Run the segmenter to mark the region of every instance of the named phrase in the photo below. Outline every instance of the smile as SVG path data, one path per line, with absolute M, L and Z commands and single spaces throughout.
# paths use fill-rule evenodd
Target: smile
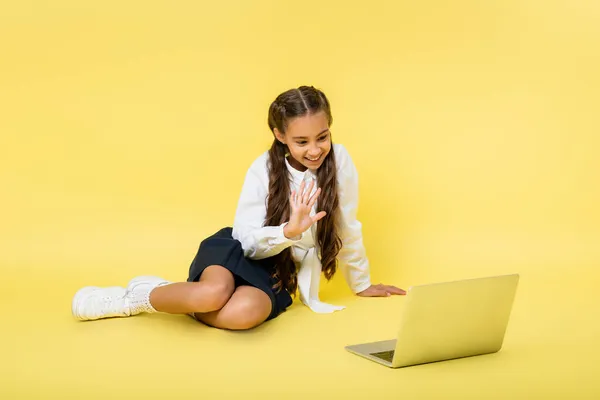
M 308 160 L 312 162 L 316 162 L 316 161 L 320 160 L 321 156 L 322 158 L 322 153 L 319 157 L 312 159 L 314 158 L 304 157 Z

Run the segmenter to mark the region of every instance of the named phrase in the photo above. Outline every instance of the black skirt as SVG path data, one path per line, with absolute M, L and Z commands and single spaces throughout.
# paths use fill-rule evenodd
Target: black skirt
M 289 293 L 283 288 L 276 290 L 272 289 L 276 282 L 272 275 L 274 268 L 274 258 L 269 258 L 258 260 L 253 260 L 244 256 L 243 250 L 240 242 L 232 237 L 232 227 L 225 227 L 202 241 L 189 269 L 188 282 L 197 282 L 205 269 L 212 265 L 219 265 L 229 270 L 235 278 L 235 286 L 248 285 L 260 289 L 268 295 L 272 303 L 272 310 L 267 320 L 273 319 L 283 312 L 292 304 L 292 299 Z

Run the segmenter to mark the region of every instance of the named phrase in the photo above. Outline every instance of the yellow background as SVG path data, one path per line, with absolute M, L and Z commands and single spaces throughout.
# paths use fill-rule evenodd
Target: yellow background
M 252 398 L 258 395 L 326 398 L 561 399 L 600 398 L 599 371 L 600 164 L 597 153 L 600 148 L 600 4 L 595 1 L 455 1 L 350 3 L 340 1 L 86 2 L 61 0 L 52 2 L 3 2 L 0 8 L 0 265 L 2 270 L 0 398 Z M 70 316 L 72 293 L 84 285 L 123 285 L 136 274 L 157 274 L 171 280 L 184 280 L 200 239 L 231 223 L 246 168 L 273 140 L 265 122 L 269 104 L 279 92 L 304 83 L 322 88 L 332 101 L 334 140 L 347 146 L 360 172 L 360 213 L 374 281 L 404 286 L 514 272 L 522 276 L 503 351 L 498 354 L 393 371 L 344 352 L 343 345 L 392 338 L 404 299 L 359 299 L 351 295 L 340 276 L 323 287 L 323 300 L 349 306 L 345 311 L 320 316 L 297 304 L 278 319 L 249 332 L 233 333 L 208 328 L 183 316 L 155 315 L 78 324 Z

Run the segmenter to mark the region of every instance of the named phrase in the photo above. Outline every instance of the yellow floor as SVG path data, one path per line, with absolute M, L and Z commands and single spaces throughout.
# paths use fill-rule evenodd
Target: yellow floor
M 404 298 L 364 299 L 329 295 L 331 288 L 325 290 L 324 299 L 348 305 L 347 310 L 329 315 L 318 315 L 297 304 L 279 318 L 251 331 L 229 332 L 206 327 L 185 316 L 151 315 L 80 323 L 70 317 L 71 292 L 94 279 L 73 279 L 68 274 L 44 275 L 32 268 L 18 277 L 29 283 L 2 292 L 3 357 L 0 393 L 2 399 L 84 398 L 88 399 L 169 398 L 185 399 L 256 398 L 267 396 L 330 398 L 491 399 L 594 399 L 600 396 L 598 374 L 600 326 L 597 321 L 597 305 L 600 299 L 593 283 L 581 284 L 576 292 L 569 289 L 574 282 L 539 283 L 534 276 L 522 277 L 503 350 L 496 354 L 393 370 L 349 354 L 342 347 L 347 344 L 392 338 L 398 325 L 394 317 L 403 304 Z
M 219 399 L 223 398 L 444 399 L 600 399 L 600 156 L 600 57 L 600 3 L 592 0 L 403 1 L 375 0 L 364 2 L 304 0 L 82 2 L 78 0 L 0 2 L 0 399 Z M 328 94 L 333 113 L 332 139 L 349 149 L 360 175 L 359 213 L 374 281 L 400 286 L 517 272 L 521 278 L 504 348 L 497 354 L 392 371 L 346 352 L 344 345 L 393 338 L 404 298 L 366 299 L 352 297 L 338 275 L 324 290 L 322 299 L 349 306 L 345 311 L 320 316 L 297 304 L 276 320 L 250 332 L 234 333 L 210 329 L 184 316 L 155 315 L 80 324 L 70 316 L 71 297 L 80 286 L 125 284 L 132 276 L 150 274 L 177 281 L 187 278 L 187 269 L 202 238 L 231 223 L 247 167 L 273 140 L 266 121 L 269 104 L 279 92 L 301 85 L 315 85 Z

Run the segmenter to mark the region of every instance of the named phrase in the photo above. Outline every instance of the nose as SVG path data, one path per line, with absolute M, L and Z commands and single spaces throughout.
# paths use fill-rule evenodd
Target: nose
M 321 152 L 318 146 L 314 146 L 310 148 L 308 153 L 309 157 L 314 158 L 320 155 Z

